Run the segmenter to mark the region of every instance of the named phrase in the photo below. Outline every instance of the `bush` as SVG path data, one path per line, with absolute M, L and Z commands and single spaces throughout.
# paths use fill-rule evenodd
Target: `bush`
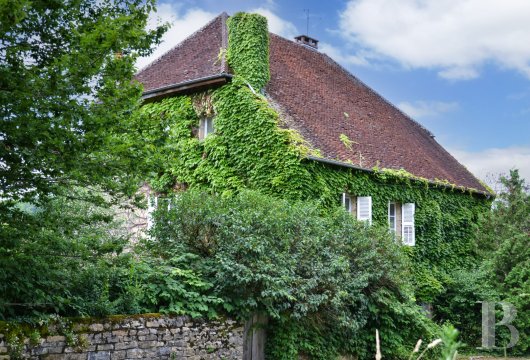
M 460 330 L 462 340 L 470 351 L 481 346 L 481 301 L 494 301 L 498 300 L 498 295 L 494 288 L 488 283 L 488 271 L 480 266 L 472 269 L 462 269 L 456 270 L 446 277 L 444 285 L 445 292 L 437 296 L 433 301 L 434 319 L 440 323 L 450 323 Z
M 32 317 L 55 313 L 67 316 L 92 315 L 104 315 L 120 310 L 112 306 L 110 290 L 115 279 L 115 266 L 128 258 L 121 253 L 128 241 L 126 234 L 119 231 L 120 225 L 113 219 L 114 211 L 90 201 L 84 200 L 88 193 L 80 189 L 64 189 L 61 194 L 42 202 L 38 206 L 5 201 L 0 203 L 0 246 L 0 294 L 0 319 L 16 319 Z M 1 209 L 9 207 L 4 213 Z
M 169 257 L 173 254 L 189 253 L 199 257 L 190 266 L 212 284 L 212 295 L 224 299 L 226 308 L 234 308 L 236 313 L 245 318 L 254 312 L 265 313 L 272 319 L 268 352 L 276 358 L 292 358 L 297 352 L 307 352 L 318 358 L 331 358 L 341 352 L 368 356 L 373 346 L 372 336 L 377 327 L 384 336 L 387 346 L 385 350 L 395 358 L 409 353 L 418 337 L 430 337 L 436 328 L 421 312 L 408 292 L 406 259 L 385 229 L 370 227 L 358 222 L 340 208 L 323 214 L 317 203 L 305 202 L 289 202 L 249 191 L 227 198 L 192 190 L 171 200 L 171 206 L 159 206 L 157 224 L 152 233 L 151 247 L 158 249 L 161 257 Z

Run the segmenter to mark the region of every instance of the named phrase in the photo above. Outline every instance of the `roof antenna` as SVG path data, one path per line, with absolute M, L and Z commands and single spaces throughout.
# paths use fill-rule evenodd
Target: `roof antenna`
M 306 34 L 304 35 L 300 35 L 295 37 L 296 42 L 301 44 L 306 45 L 315 49 L 318 49 L 318 40 L 313 38 L 309 38 L 309 28 L 310 14 L 310 10 L 308 9 L 303 9 L 303 10 L 306 14 Z
M 311 10 L 307 9 L 302 10 L 306 13 L 306 36 L 309 36 L 309 25 L 310 15 L 310 11 Z

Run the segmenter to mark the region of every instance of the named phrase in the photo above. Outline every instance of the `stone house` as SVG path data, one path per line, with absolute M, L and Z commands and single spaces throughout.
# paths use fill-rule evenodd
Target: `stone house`
M 224 12 L 138 73 L 135 78 L 143 84 L 145 106 L 156 110 L 156 104 L 167 104 L 165 108 L 175 106 L 175 112 L 159 111 L 162 120 L 180 128 L 171 139 L 175 142 L 165 174 L 168 186 L 210 186 L 218 191 L 231 191 L 240 187 L 258 188 L 265 192 L 298 199 L 317 199 L 327 206 L 341 205 L 359 220 L 386 225 L 402 244 L 417 248 L 418 272 L 438 282 L 437 271 L 448 263 L 457 264 L 468 252 L 478 214 L 488 209 L 493 193 L 435 140 L 435 136 L 325 54 L 318 51 L 318 40 L 303 35 L 290 40 L 271 33 L 257 33 L 251 16 L 240 16 L 233 22 Z M 192 115 L 176 109 L 178 100 L 181 108 L 186 100 L 196 112 Z

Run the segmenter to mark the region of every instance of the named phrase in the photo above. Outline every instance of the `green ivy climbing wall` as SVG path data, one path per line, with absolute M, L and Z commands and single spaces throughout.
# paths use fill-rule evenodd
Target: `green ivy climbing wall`
M 440 291 L 444 273 L 450 269 L 468 264 L 472 259 L 474 251 L 472 247 L 478 216 L 489 208 L 490 202 L 482 196 L 448 188 L 429 185 L 388 171 L 369 172 L 319 163 L 305 158 L 309 151 L 299 136 L 294 132 L 280 128 L 278 114 L 269 107 L 264 97 L 254 94 L 246 85 L 235 78 L 233 82 L 210 93 L 169 98 L 143 107 L 143 123 L 159 124 L 160 130 L 151 132 L 152 142 L 157 144 L 152 157 L 157 160 L 157 171 L 153 173 L 152 185 L 160 192 L 167 192 L 176 185 L 208 187 L 215 192 L 229 195 L 243 188 L 258 189 L 266 193 L 286 198 L 320 200 L 324 209 L 340 205 L 340 196 L 344 191 L 357 196 L 373 196 L 373 224 L 387 226 L 388 201 L 416 203 L 416 246 L 405 249 L 414 260 L 417 278 L 428 284 L 419 284 L 421 301 L 429 301 L 436 291 Z M 200 142 L 196 135 L 199 124 L 199 115 L 204 115 L 215 110 L 215 133 Z

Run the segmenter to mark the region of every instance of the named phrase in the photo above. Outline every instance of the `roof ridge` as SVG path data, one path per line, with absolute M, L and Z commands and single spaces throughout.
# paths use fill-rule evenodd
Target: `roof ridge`
M 216 16 L 203 26 L 189 35 L 177 44 L 156 58 L 148 64 L 142 68 L 137 71 L 136 76 L 150 68 L 155 65 L 159 63 L 161 59 L 176 49 L 182 46 L 189 40 L 205 29 L 210 26 L 218 20 L 221 19 L 222 45 L 226 50 L 227 40 L 225 43 L 226 31 L 226 19 L 228 18 L 228 14 L 223 11 L 222 13 Z M 222 65 L 224 71 L 226 67 L 225 62 L 225 55 L 223 52 Z

